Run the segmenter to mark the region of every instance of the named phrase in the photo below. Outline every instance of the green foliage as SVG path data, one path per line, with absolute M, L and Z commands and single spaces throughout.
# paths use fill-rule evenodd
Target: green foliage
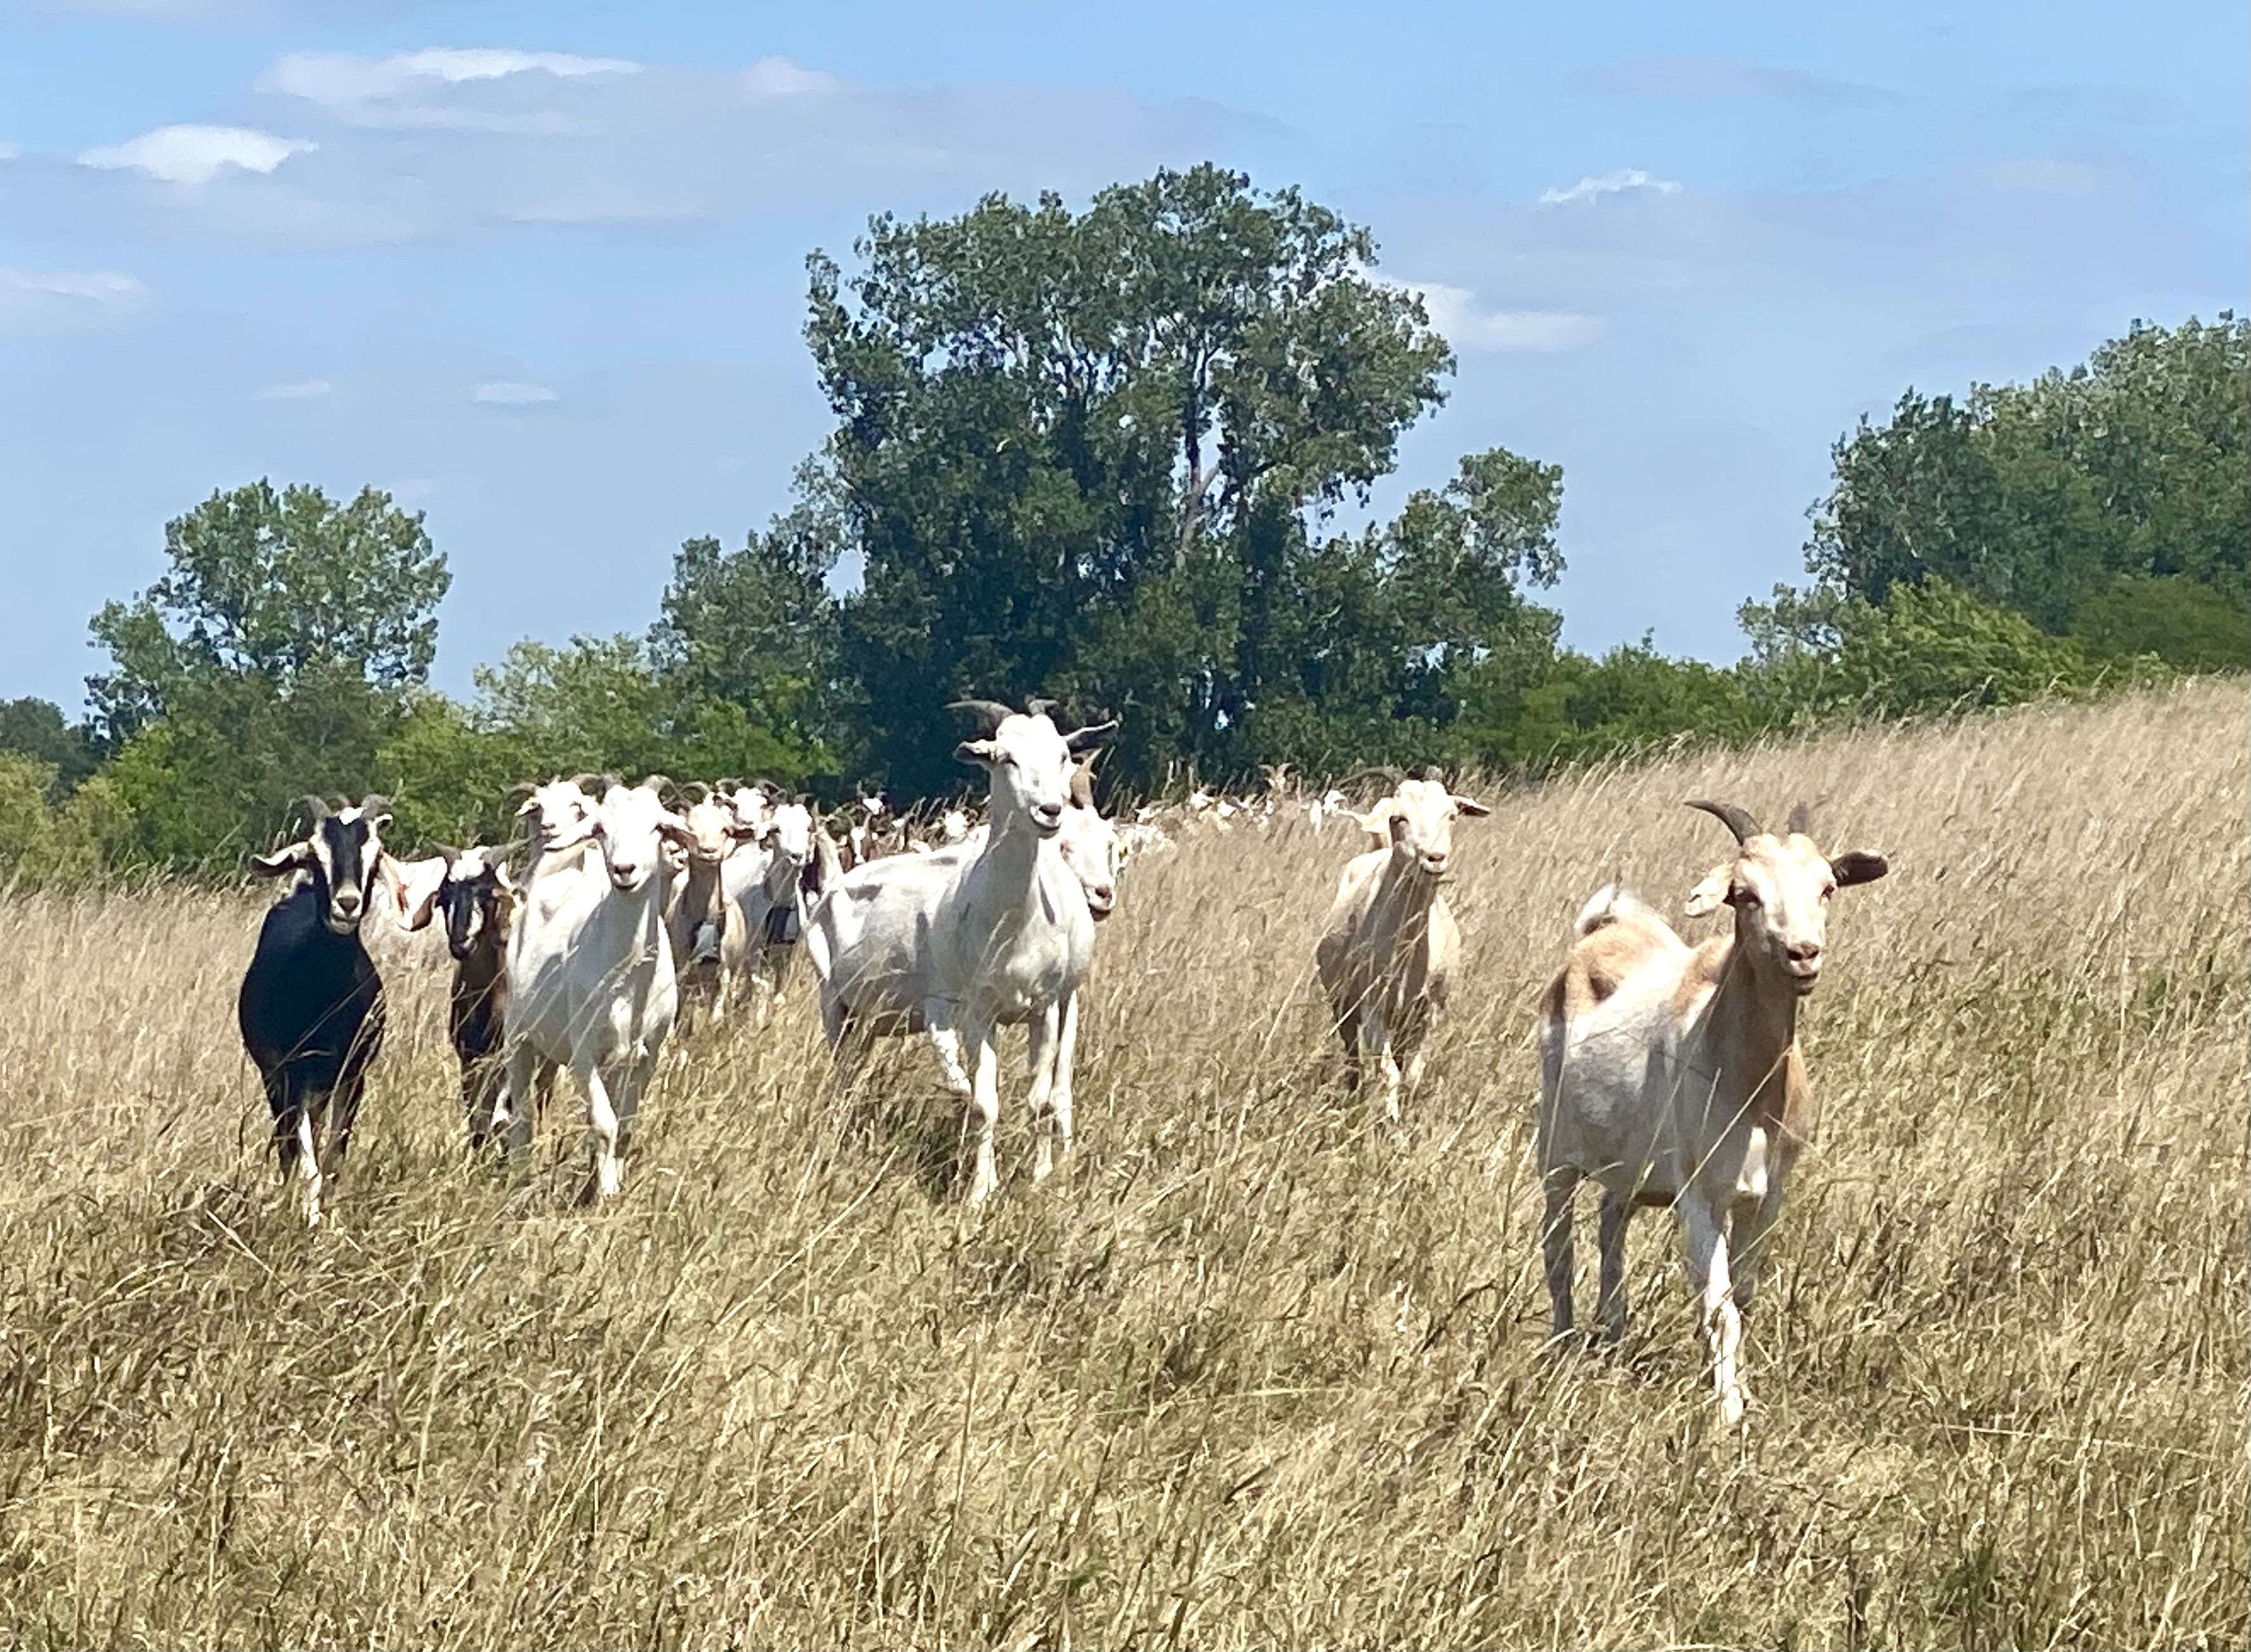
M 342 668 L 381 688 L 424 680 L 435 653 L 436 607 L 451 583 L 443 557 L 433 550 L 419 514 L 398 510 L 386 494 L 371 488 L 341 506 L 314 487 L 293 485 L 278 493 L 262 480 L 212 497 L 165 527 L 169 571 L 131 603 L 108 602 L 90 622 L 94 642 L 110 650 L 114 670 L 87 679 L 95 728 L 112 748 L 216 679 L 260 678 L 287 695 L 303 677 L 333 682 Z
M 2239 612 L 2251 609 L 2251 324 L 2226 311 L 2210 326 L 2192 319 L 2175 330 L 2139 323 L 2067 372 L 2050 371 L 2026 385 L 1972 385 L 1966 400 L 1908 391 L 1886 426 L 1861 425 L 1835 447 L 1836 483 L 1814 512 L 1807 567 L 1823 582 L 1880 605 L 1895 584 L 1942 576 L 1982 600 L 2019 609 L 2052 635 L 2070 631 L 2082 606 L 2116 591 L 2121 576 L 2181 580 L 2214 591 Z
M 59 802 L 94 773 L 99 763 L 99 753 L 83 727 L 67 724 L 60 708 L 52 702 L 34 696 L 0 701 L 0 754 L 18 754 L 47 764 L 56 771 L 49 787 L 49 802 Z
M 2162 578 L 2123 574 L 2107 589 L 2082 602 L 2074 619 L 2073 635 L 2090 657 L 2102 661 L 2151 655 L 2179 670 L 2192 672 L 2241 671 L 2251 667 L 2251 612 L 2231 601 L 2220 590 L 2177 574 Z
M 90 777 L 59 804 L 51 802 L 57 789 L 56 767 L 19 752 L 0 752 L 0 884 L 48 885 L 82 883 L 135 866 L 129 816 L 122 807 L 113 781 L 107 776 Z
M 1350 602 L 1383 564 L 1314 540 L 1310 524 L 1392 468 L 1401 431 L 1437 402 L 1452 357 L 1413 294 L 1371 277 L 1372 238 L 1291 190 L 1258 194 L 1241 175 L 1208 165 L 1105 191 L 1077 215 L 1050 194 L 1030 207 L 994 195 L 955 220 L 875 219 L 850 281 L 824 255 L 813 257 L 808 338 L 838 422 L 825 455 L 863 566 L 863 586 L 840 614 L 842 656 L 876 768 L 910 792 L 950 786 L 956 722 L 942 707 L 965 691 L 1019 699 L 1042 692 L 1128 718 L 1118 768 L 1145 781 L 1181 760 L 1225 772 L 1307 750 L 1306 709 L 1322 703 L 1303 683 L 1304 604 L 1315 593 Z
M 213 497 L 166 526 L 169 571 L 131 604 L 107 603 L 90 623 L 94 642 L 109 649 L 114 669 L 88 679 L 94 731 L 113 760 L 119 796 L 132 813 L 137 852 L 177 868 L 212 867 L 267 843 L 298 795 L 368 790 L 377 750 L 402 715 L 409 690 L 426 676 L 435 649 L 435 609 L 451 579 L 420 523 L 372 488 L 339 506 L 316 489 L 294 485 L 278 493 L 263 481 Z
M 829 765 L 831 743 L 839 739 L 835 608 L 825 584 L 841 553 L 845 524 L 810 466 L 800 473 L 801 503 L 731 553 L 713 538 L 684 542 L 648 644 L 650 662 L 673 701 L 675 739 L 694 751 L 730 753 L 712 773 L 761 773 L 792 781 Z

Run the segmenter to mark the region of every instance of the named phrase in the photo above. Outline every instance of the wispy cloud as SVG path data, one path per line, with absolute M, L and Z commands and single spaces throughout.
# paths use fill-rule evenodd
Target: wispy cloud
M 786 57 L 773 56 L 759 59 L 742 75 L 745 88 L 758 96 L 797 96 L 833 93 L 842 89 L 845 84 L 840 78 L 827 72 L 807 69 Z
M 315 399 L 328 395 L 334 387 L 329 380 L 318 378 L 273 385 L 257 391 L 253 399 L 264 401 L 289 401 Z
M 86 149 L 77 157 L 80 164 L 103 170 L 135 169 L 163 181 L 190 184 L 205 184 L 229 167 L 268 175 L 291 156 L 319 147 L 310 141 L 281 137 L 253 128 L 194 124 L 162 126 L 121 144 Z
M 1548 188 L 1537 198 L 1541 206 L 1555 206 L 1623 192 L 1645 191 L 1662 195 L 1680 194 L 1683 186 L 1677 181 L 1658 177 L 1641 168 L 1620 169 L 1597 176 L 1585 176 L 1568 188 Z
M 1458 287 L 1428 282 L 1409 284 L 1422 295 L 1434 327 L 1460 351 L 1560 352 L 1578 349 L 1596 340 L 1604 329 L 1600 316 L 1565 310 L 1486 309 L 1479 304 L 1472 290 Z
M 112 325 L 139 307 L 149 296 L 146 286 L 132 276 L 114 272 L 41 272 L 0 266 L 0 331 L 17 333 L 50 333 Z
M 558 393 L 547 386 L 523 381 L 488 381 L 477 385 L 472 393 L 472 400 L 481 404 L 507 406 L 521 406 L 555 402 L 559 399 Z
M 641 73 L 644 66 L 632 60 L 508 48 L 428 48 L 373 59 L 350 53 L 298 52 L 283 57 L 260 77 L 258 88 L 337 108 L 398 98 L 426 89 L 505 80 L 515 75 L 541 74 L 564 80 Z

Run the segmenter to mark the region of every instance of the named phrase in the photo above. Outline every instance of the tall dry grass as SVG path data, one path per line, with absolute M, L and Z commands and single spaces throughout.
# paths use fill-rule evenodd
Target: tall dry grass
M 614 1209 L 578 1211 L 575 1102 L 544 1124 L 540 1169 L 516 1183 L 464 1164 L 440 1009 L 442 973 L 393 965 L 393 1038 L 377 1070 L 335 1232 L 308 1235 L 262 1153 L 263 1111 L 232 1029 L 232 996 L 258 917 L 246 901 L 193 893 L 0 904 L 0 1642 L 10 1645 L 1454 1644 L 2241 1647 L 2251 1642 L 2247 1549 L 2247 694 L 2206 684 L 2107 704 L 1667 761 L 1506 797 L 1458 835 L 1465 981 L 1427 1090 L 1394 1132 L 1331 1085 L 1308 962 L 1346 841 L 1235 831 L 1134 865 L 1101 944 L 1079 1087 L 1082 1152 L 1066 1179 L 1031 1190 L 1021 1110 L 1004 1117 L 1004 1193 L 973 1222 L 943 1185 L 951 1128 L 915 1065 L 895 1059 L 873 1105 L 837 1103 L 801 996 L 771 1035 L 698 1038 L 667 1057 Z M 1680 800 L 1707 794 L 1771 813 L 1815 796 L 1825 841 L 1887 851 L 1893 877 L 1840 898 L 1805 1040 L 1825 1113 L 1747 1338 L 1753 1431 L 1742 1444 L 1716 1429 L 1670 1224 L 1645 1216 L 1633 1238 L 1635 1336 L 1616 1360 L 1547 1352 L 1528 1142 L 1531 1006 L 1585 894 L 1617 871 L 1672 910 L 1726 840 Z

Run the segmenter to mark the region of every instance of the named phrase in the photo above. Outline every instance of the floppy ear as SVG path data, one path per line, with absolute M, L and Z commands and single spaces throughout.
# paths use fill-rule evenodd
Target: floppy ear
M 1451 802 L 1462 815 L 1472 816 L 1488 816 L 1492 812 L 1489 807 L 1470 798 L 1458 795 L 1451 795 Z
M 1389 796 L 1379 802 L 1367 815 L 1354 816 L 1361 828 L 1369 837 L 1373 847 L 1387 847 L 1390 842 L 1392 823 L 1398 813 L 1397 798 Z
M 1839 887 L 1875 881 L 1887 874 L 1888 863 L 1883 856 L 1868 851 L 1853 850 L 1831 858 L 1829 864 Z
M 268 855 L 253 855 L 251 858 L 252 870 L 258 876 L 274 878 L 314 864 L 314 856 L 309 841 L 300 841 Z
M 386 853 L 381 857 L 381 870 L 391 886 L 398 920 L 404 928 L 412 933 L 425 928 L 430 921 L 450 867 L 443 856 L 412 863 L 401 863 Z
M 528 795 L 515 812 L 517 818 L 530 817 L 538 812 L 539 807 L 537 799 Z
M 997 760 L 999 749 L 994 741 L 980 739 L 961 742 L 956 746 L 954 753 L 957 760 L 964 763 L 988 766 Z
M 657 830 L 665 840 L 683 849 L 692 847 L 696 841 L 696 836 L 692 829 L 676 816 L 668 812 L 661 812 L 656 816 L 655 826 Z
M 1733 882 L 1733 862 L 1728 862 L 1714 868 L 1691 890 L 1683 909 L 1689 917 L 1700 917 L 1713 913 L 1727 903 Z

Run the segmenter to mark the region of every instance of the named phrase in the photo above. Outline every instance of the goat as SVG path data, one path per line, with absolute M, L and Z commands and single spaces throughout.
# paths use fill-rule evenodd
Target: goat
M 1458 928 L 1439 888 L 1451 864 L 1452 824 L 1458 815 L 1482 816 L 1491 812 L 1481 802 L 1452 794 L 1441 780 L 1405 780 L 1361 824 L 1382 845 L 1357 857 L 1346 865 L 1316 953 L 1317 967 L 1344 1050 L 1347 1083 L 1357 1088 L 1367 1059 L 1377 1064 L 1388 1118 L 1399 1118 L 1401 1090 L 1419 1085 L 1431 1031 L 1445 1010 L 1459 943 Z
M 293 876 L 293 882 L 267 913 L 238 995 L 238 1023 L 246 1050 L 260 1072 L 284 1176 L 294 1170 L 301 1183 L 308 1225 L 322 1223 L 325 1185 L 341 1175 L 367 1071 L 381 1047 L 384 1027 L 384 988 L 359 932 L 378 877 L 396 876 L 379 836 L 390 818 L 382 798 L 371 795 L 334 812 L 317 796 L 302 800 L 312 823 L 306 838 L 251 862 L 260 877 Z
M 961 702 L 985 723 L 987 736 L 959 745 L 956 757 L 987 769 L 991 800 L 984 835 L 926 856 L 902 856 L 869 864 L 839 878 L 806 913 L 807 949 L 821 978 L 822 1023 L 847 1082 L 874 1035 L 922 1031 L 938 1049 L 949 1088 L 968 1096 L 972 1165 L 967 1202 L 981 1204 L 996 1188 L 992 1136 L 998 1115 L 996 1028 L 1024 1022 L 1030 1037 L 1030 1106 L 1039 1133 L 1033 1176 L 1042 1180 L 1070 1145 L 1077 992 L 1092 959 L 1092 899 L 1057 847 L 1071 809 L 1075 756 L 1106 739 L 1114 723 L 1061 733 L 1043 711 L 1022 715 L 990 701 Z M 1114 900 L 1114 870 L 1106 870 L 1105 910 Z
M 585 1095 L 594 1156 L 594 1197 L 615 1195 L 631 1123 L 677 1011 L 677 976 L 662 918 L 670 875 L 663 852 L 664 843 L 684 843 L 687 825 L 665 809 L 654 789 L 612 782 L 583 826 L 580 869 L 534 874 L 509 938 L 504 963 L 509 1003 L 505 1040 L 505 1085 L 494 1124 L 515 1150 L 528 1145 L 531 1121 L 526 1107 L 535 1080 L 557 1065 L 568 1067 Z M 558 843 L 550 845 L 542 865 L 574 845 Z
M 739 947 L 729 966 L 750 980 L 757 1023 L 764 1026 L 772 1006 L 779 1004 L 798 930 L 798 896 L 809 868 L 815 867 L 813 816 L 802 802 L 770 804 L 751 832 L 756 845 L 737 854 L 725 869 L 725 895 L 737 910 L 735 920 L 740 930 Z
M 739 969 L 745 942 L 726 880 L 738 848 L 757 829 L 743 826 L 732 805 L 708 797 L 691 805 L 682 818 L 688 835 L 682 844 L 667 843 L 666 853 L 680 855 L 677 877 L 666 922 L 677 971 L 683 1032 L 691 1006 L 708 1006 L 715 1022 L 724 1017 L 732 975 Z
M 409 930 L 420 930 L 442 913 L 444 941 L 455 966 L 448 991 L 447 1032 L 461 1071 L 461 1093 L 471 1149 L 481 1151 L 492 1137 L 495 1116 L 501 1098 L 508 998 L 504 954 L 519 896 L 500 851 L 480 845 L 463 850 L 441 849 L 439 857 L 407 867 L 409 891 L 401 920 Z M 433 882 L 427 873 L 433 865 L 438 875 Z
M 1541 1008 L 1541 1105 L 1535 1128 L 1537 1162 L 1547 1198 L 1542 1249 L 1557 1338 L 1572 1332 L 1573 1204 L 1578 1182 L 1590 1177 L 1600 1185 L 1598 1326 L 1608 1342 L 1623 1336 L 1625 1228 L 1636 1207 L 1670 1205 L 1681 1221 L 1723 1421 L 1739 1426 L 1745 1410 L 1737 1370 L 1742 1317 L 1754 1296 L 1761 1241 L 1777 1217 L 1792 1166 L 1813 1131 L 1813 1100 L 1795 1036 L 1798 1007 L 1819 981 L 1828 899 L 1837 888 L 1874 881 L 1889 870 L 1883 856 L 1858 850 L 1825 857 L 1808 836 L 1805 806 L 1793 809 L 1783 835 L 1767 834 L 1742 808 L 1700 800 L 1688 805 L 1719 817 L 1737 838 L 1737 857 L 1700 884 L 1687 904 L 1691 916 L 1732 906 L 1733 929 L 1692 949 L 1657 913 L 1613 885 L 1596 893 L 1579 915 L 1569 959 L 1545 991 Z

